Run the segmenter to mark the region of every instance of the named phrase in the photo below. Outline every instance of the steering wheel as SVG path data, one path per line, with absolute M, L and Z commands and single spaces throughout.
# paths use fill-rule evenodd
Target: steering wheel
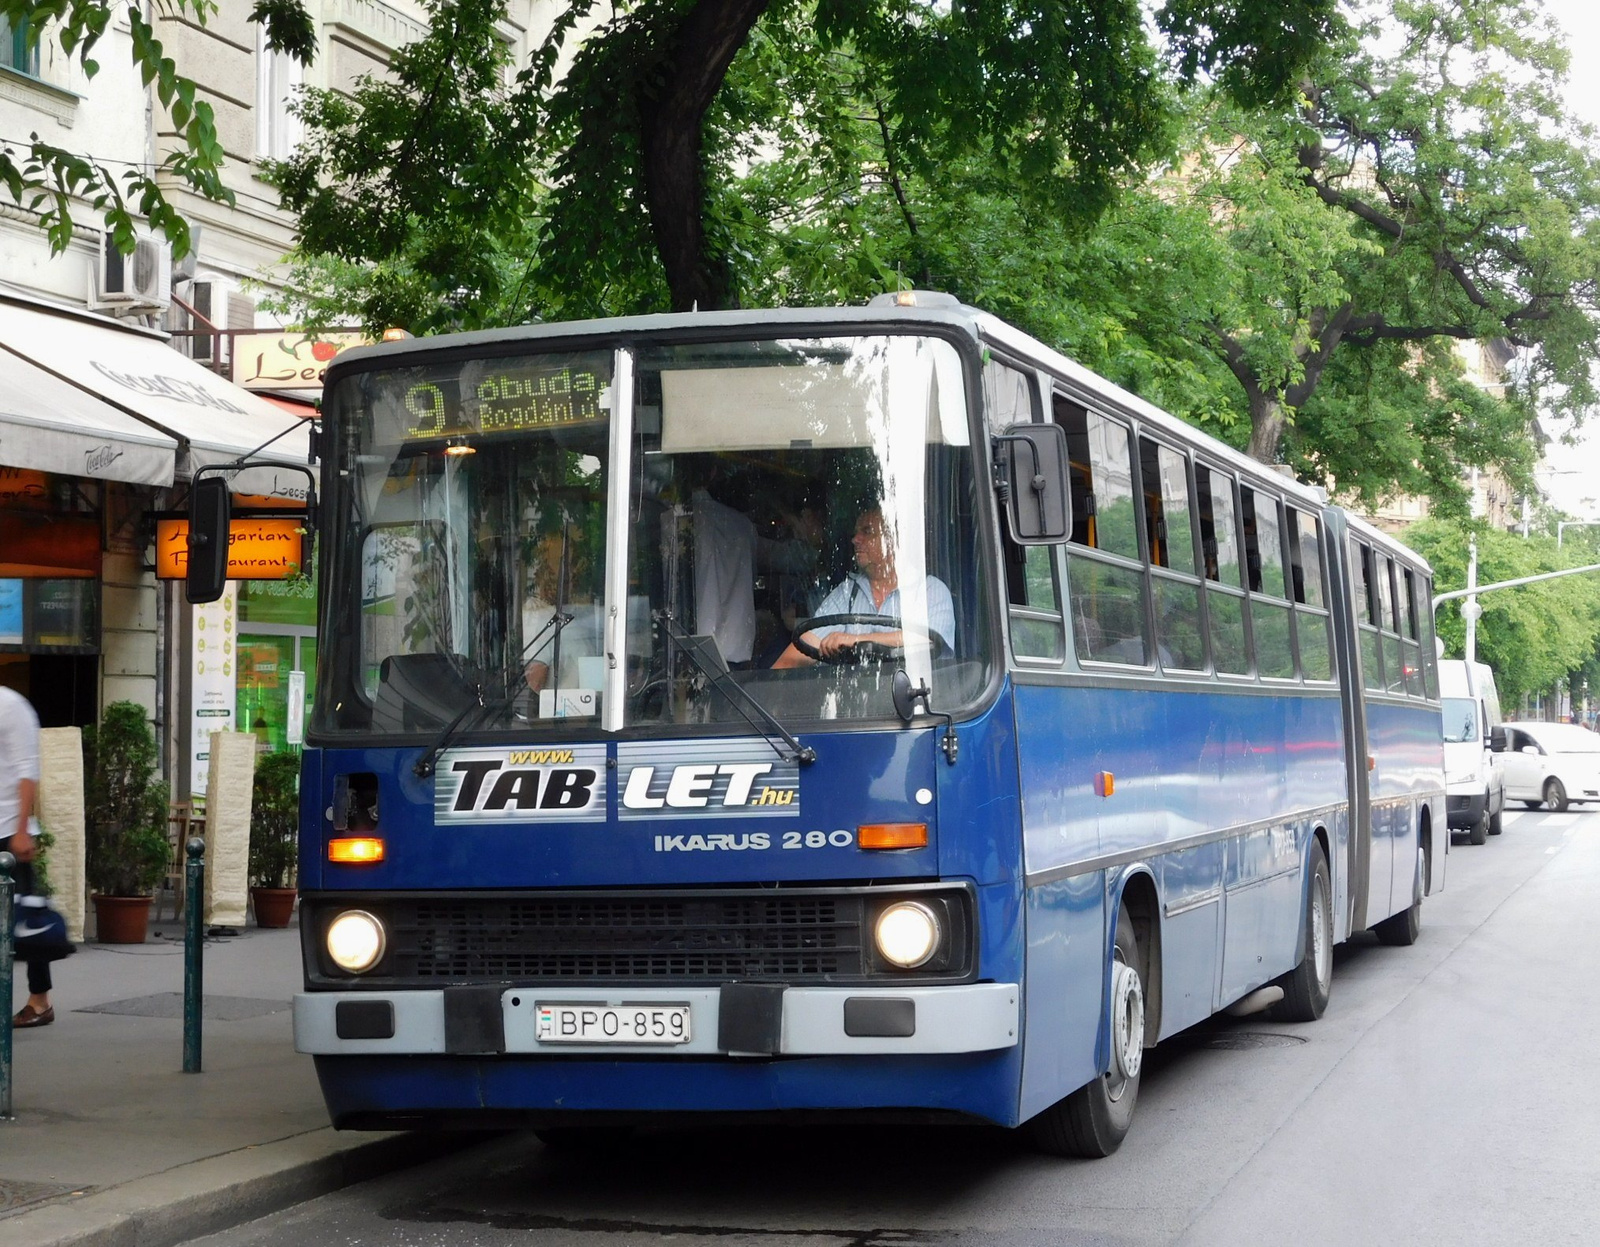
M 919 625 L 908 625 L 896 617 L 878 614 L 856 613 L 843 613 L 810 617 L 797 621 L 791 641 L 797 651 L 814 661 L 838 664 L 853 662 L 884 662 L 903 656 L 904 646 L 891 646 L 876 642 L 858 641 L 852 646 L 828 656 L 804 639 L 805 634 L 817 628 L 844 625 L 864 625 L 882 630 L 911 631 L 929 641 L 934 659 L 949 654 L 949 648 L 940 634 Z

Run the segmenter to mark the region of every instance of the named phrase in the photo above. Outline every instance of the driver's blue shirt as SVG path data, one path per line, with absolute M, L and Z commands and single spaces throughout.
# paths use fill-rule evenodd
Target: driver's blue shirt
M 825 597 L 815 610 L 815 617 L 849 614 L 877 615 L 902 620 L 901 593 L 898 587 L 891 592 L 880 606 L 874 602 L 869 580 L 863 573 L 850 574 Z M 947 587 L 936 577 L 928 576 L 925 580 L 928 616 L 927 629 L 938 635 L 953 652 L 956 629 L 952 597 Z M 885 624 L 850 624 L 824 626 L 809 630 L 819 638 L 837 632 L 846 632 L 853 635 L 892 630 Z M 913 619 L 908 622 L 914 634 L 920 621 Z

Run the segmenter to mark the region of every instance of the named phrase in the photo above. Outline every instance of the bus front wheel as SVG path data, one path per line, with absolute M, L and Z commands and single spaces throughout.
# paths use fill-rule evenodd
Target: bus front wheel
M 1047 1109 L 1027 1124 L 1033 1142 L 1040 1150 L 1052 1155 L 1081 1158 L 1103 1158 L 1116 1151 L 1131 1127 L 1139 1089 L 1145 1036 L 1146 1004 L 1144 985 L 1147 980 L 1144 951 L 1139 947 L 1131 918 L 1123 907 L 1118 916 L 1111 977 L 1110 1069 Z

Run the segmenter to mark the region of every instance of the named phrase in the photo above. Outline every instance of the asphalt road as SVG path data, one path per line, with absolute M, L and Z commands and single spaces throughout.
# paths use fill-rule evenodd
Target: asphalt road
M 217 1247 L 517 1244 L 557 1247 L 1009 1247 L 1026 1244 L 1591 1244 L 1600 1242 L 1600 991 L 1595 991 L 1600 932 L 1600 813 L 1555 813 L 1517 812 L 1485 847 L 1453 846 L 1445 891 L 1426 903 L 1422 939 L 1411 949 L 1385 948 L 1364 935 L 1338 951 L 1332 1005 L 1319 1023 L 1280 1027 L 1257 1018 L 1215 1021 L 1164 1044 L 1148 1062 L 1136 1124 L 1120 1153 L 1102 1162 L 1065 1162 L 1034 1155 L 1006 1132 L 984 1128 L 661 1131 L 598 1159 L 553 1154 L 529 1136 L 510 1137 L 434 1167 L 390 1176 L 199 1241 Z

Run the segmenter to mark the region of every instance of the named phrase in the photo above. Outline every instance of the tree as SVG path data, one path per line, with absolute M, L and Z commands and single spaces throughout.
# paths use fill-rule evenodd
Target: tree
M 152 87 L 182 141 L 155 166 L 130 165 L 115 173 L 108 161 L 45 142 L 34 133 L 26 143 L 0 136 L 0 184 L 13 203 L 35 214 L 55 253 L 65 251 L 74 232 L 73 203 L 80 200 L 100 215 L 115 244 L 126 254 L 135 249 L 137 220 L 141 217 L 171 240 L 176 257 L 190 250 L 190 227 L 167 198 L 166 185 L 176 182 L 211 200 L 232 204 L 233 196 L 220 177 L 225 157 L 210 104 L 197 98 L 195 81 L 183 74 L 165 50 L 142 4 L 109 0 L 0 0 L 0 16 L 11 31 L 22 31 L 33 45 L 50 37 L 93 78 L 100 67 L 92 55 L 116 14 L 126 18 L 132 38 L 132 59 L 146 87 Z M 250 17 L 265 29 L 267 46 L 309 64 L 315 52 L 315 25 L 301 0 L 256 0 Z M 215 0 L 164 0 L 162 11 L 203 24 L 217 9 Z
M 1507 705 L 1512 707 L 1525 695 L 1544 692 L 1590 661 L 1600 640 L 1600 599 L 1593 576 L 1576 575 L 1516 588 L 1493 591 L 1478 599 L 1483 611 L 1477 628 L 1477 656 L 1495 670 L 1498 688 Z M 1435 572 L 1434 593 L 1465 588 L 1469 533 L 1475 532 L 1478 546 L 1478 582 L 1482 585 L 1595 562 L 1590 551 L 1557 547 L 1553 537 L 1539 533 L 1525 538 L 1486 526 L 1432 519 L 1407 527 L 1401 539 L 1430 560 Z M 1437 614 L 1437 630 L 1450 656 L 1463 656 L 1464 630 L 1458 604 L 1445 604 Z
M 1600 170 L 1583 133 L 1564 121 L 1557 90 L 1568 61 L 1550 21 L 1528 0 L 1411 0 L 1363 8 L 1363 21 L 1311 63 L 1295 110 L 1252 115 L 1221 106 L 1206 121 L 1206 163 L 1184 181 L 1189 201 L 1209 211 L 1238 260 L 1229 299 L 1203 328 L 1205 340 L 1234 374 L 1251 418 L 1250 454 L 1271 462 L 1283 449 L 1303 468 L 1328 476 L 1327 447 L 1356 440 L 1364 447 L 1387 421 L 1361 422 L 1352 394 L 1407 420 L 1414 443 L 1426 446 L 1430 433 L 1418 423 L 1443 406 L 1462 424 L 1501 416 L 1460 388 L 1447 345 L 1501 338 L 1526 351 L 1514 393 L 1525 414 L 1538 401 L 1580 411 L 1595 399 L 1590 369 L 1600 351 L 1595 313 L 1600 239 L 1589 226 L 1600 203 Z M 1318 404 L 1319 389 L 1340 372 L 1342 398 Z M 1410 398 L 1386 387 L 1409 377 Z M 1383 377 L 1383 393 L 1365 383 Z
M 312 138 L 277 174 L 286 205 L 302 214 L 301 257 L 323 267 L 305 292 L 312 306 L 349 283 L 348 265 L 371 265 L 408 298 L 430 286 L 444 295 L 439 316 L 423 311 L 424 327 L 633 311 L 736 306 L 750 287 L 751 265 L 738 240 L 757 225 L 753 205 L 737 192 L 738 172 L 783 137 L 807 131 L 804 101 L 782 89 L 796 78 L 873 84 L 879 122 L 903 167 L 927 176 L 947 161 L 982 152 L 1040 204 L 1076 221 L 1091 221 L 1113 199 L 1116 187 L 1167 144 L 1172 99 L 1136 0 L 959 0 L 951 5 L 899 0 L 640 0 L 602 14 L 597 0 L 569 0 L 544 46 L 507 88 L 478 72 L 498 55 L 483 34 L 495 0 L 427 0 L 433 31 L 397 57 L 389 82 L 367 82 L 352 102 L 309 93 L 304 115 Z M 1341 29 L 1335 0 L 1270 0 L 1241 17 L 1231 0 L 1171 0 L 1161 11 L 1178 74 L 1218 73 L 1239 98 L 1267 98 L 1282 91 L 1311 49 Z M 520 272 L 491 275 L 442 244 L 463 227 L 492 254 L 527 258 Z M 594 23 L 559 80 L 558 59 L 584 23 Z M 383 304 L 375 284 L 362 312 L 370 318 Z M 848 62 L 848 80 L 828 67 Z

